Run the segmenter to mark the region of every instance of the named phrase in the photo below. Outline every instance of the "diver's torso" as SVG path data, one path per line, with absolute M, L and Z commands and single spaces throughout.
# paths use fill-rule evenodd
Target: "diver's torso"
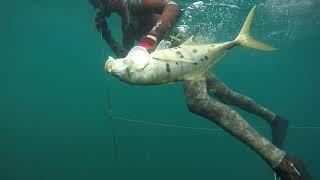
M 114 13 L 118 14 L 121 18 L 122 22 L 122 30 L 124 34 L 131 33 L 129 34 L 135 35 L 135 39 L 136 39 L 149 32 L 155 24 L 156 24 L 160 17 L 163 9 L 159 8 L 154 10 L 155 11 L 147 11 L 143 9 L 142 1 L 136 0 L 112 0 L 111 5 L 111 12 Z

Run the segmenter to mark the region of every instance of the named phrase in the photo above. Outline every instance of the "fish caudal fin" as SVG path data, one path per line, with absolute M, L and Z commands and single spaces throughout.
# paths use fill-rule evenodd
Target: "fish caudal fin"
M 254 6 L 249 13 L 239 34 L 235 40 L 234 41 L 236 44 L 250 48 L 251 48 L 263 51 L 275 51 L 276 49 L 271 46 L 255 40 L 254 39 L 250 37 L 250 29 L 252 22 L 254 13 L 256 6 Z

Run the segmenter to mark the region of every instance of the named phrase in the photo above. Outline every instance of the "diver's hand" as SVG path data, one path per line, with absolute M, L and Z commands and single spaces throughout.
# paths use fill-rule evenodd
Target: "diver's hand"
M 135 46 L 129 51 L 128 55 L 125 58 L 127 63 L 132 64 L 134 64 L 134 67 L 137 69 L 144 69 L 149 63 L 152 58 L 148 51 L 143 47 L 141 46 Z
M 142 47 L 146 49 L 149 53 L 155 50 L 157 43 L 157 39 L 156 37 L 151 35 L 146 35 L 148 36 L 144 36 L 140 38 L 140 41 L 136 46 Z
M 98 15 L 95 19 L 95 25 L 97 29 L 101 34 L 104 40 L 105 40 L 116 55 L 118 58 L 123 57 L 127 54 L 127 50 L 122 47 L 111 35 L 111 33 L 106 22 L 104 18 L 102 18 L 99 16 Z
M 115 45 L 113 45 L 115 46 L 111 48 L 113 49 L 115 54 L 116 54 L 117 58 L 125 57 L 127 55 L 128 51 L 119 45 L 117 44 Z
M 94 21 L 95 26 L 99 32 L 104 30 L 108 30 L 108 26 L 105 19 L 101 17 L 97 16 Z

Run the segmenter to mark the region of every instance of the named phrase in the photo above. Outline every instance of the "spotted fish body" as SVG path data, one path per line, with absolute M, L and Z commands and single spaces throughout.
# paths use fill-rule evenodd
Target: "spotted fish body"
M 226 52 L 229 46 L 233 44 L 232 42 L 221 44 L 199 45 L 193 43 L 192 38 L 185 43 L 177 47 L 158 51 L 151 53 L 152 60 L 144 70 L 145 71 L 137 76 L 144 76 L 147 84 L 158 84 L 169 83 L 178 81 L 191 80 L 196 80 L 203 79 L 205 74 L 211 66 L 215 64 Z
M 271 51 L 276 49 L 253 39 L 249 36 L 249 31 L 251 24 L 255 7 L 250 12 L 239 34 L 235 40 L 216 44 L 197 44 L 192 41 L 192 37 L 180 46 L 163 50 L 153 52 L 149 55 L 145 49 L 137 49 L 140 54 L 131 55 L 130 51 L 127 57 L 119 59 L 114 59 L 110 57 L 105 66 L 106 71 L 117 77 L 121 80 L 131 84 L 149 85 L 170 83 L 179 81 L 194 80 L 199 80 L 204 79 L 206 73 L 219 59 L 225 55 L 227 51 L 236 46 L 239 45 L 264 51 Z

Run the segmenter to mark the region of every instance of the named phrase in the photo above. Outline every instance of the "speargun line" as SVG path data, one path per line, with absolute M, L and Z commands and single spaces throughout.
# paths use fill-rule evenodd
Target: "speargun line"
M 119 163 L 118 154 L 118 145 L 116 133 L 116 127 L 112 113 L 112 109 L 111 92 L 111 88 L 110 81 L 107 75 L 106 77 L 107 95 L 107 107 L 106 105 L 107 115 L 108 119 L 110 119 L 111 130 L 112 136 L 113 149 L 114 157 L 114 163 L 115 167 L 117 167 Z M 101 52 L 104 59 L 106 58 L 105 51 L 104 51 L 102 30 L 100 28 L 101 48 L 102 52 Z

